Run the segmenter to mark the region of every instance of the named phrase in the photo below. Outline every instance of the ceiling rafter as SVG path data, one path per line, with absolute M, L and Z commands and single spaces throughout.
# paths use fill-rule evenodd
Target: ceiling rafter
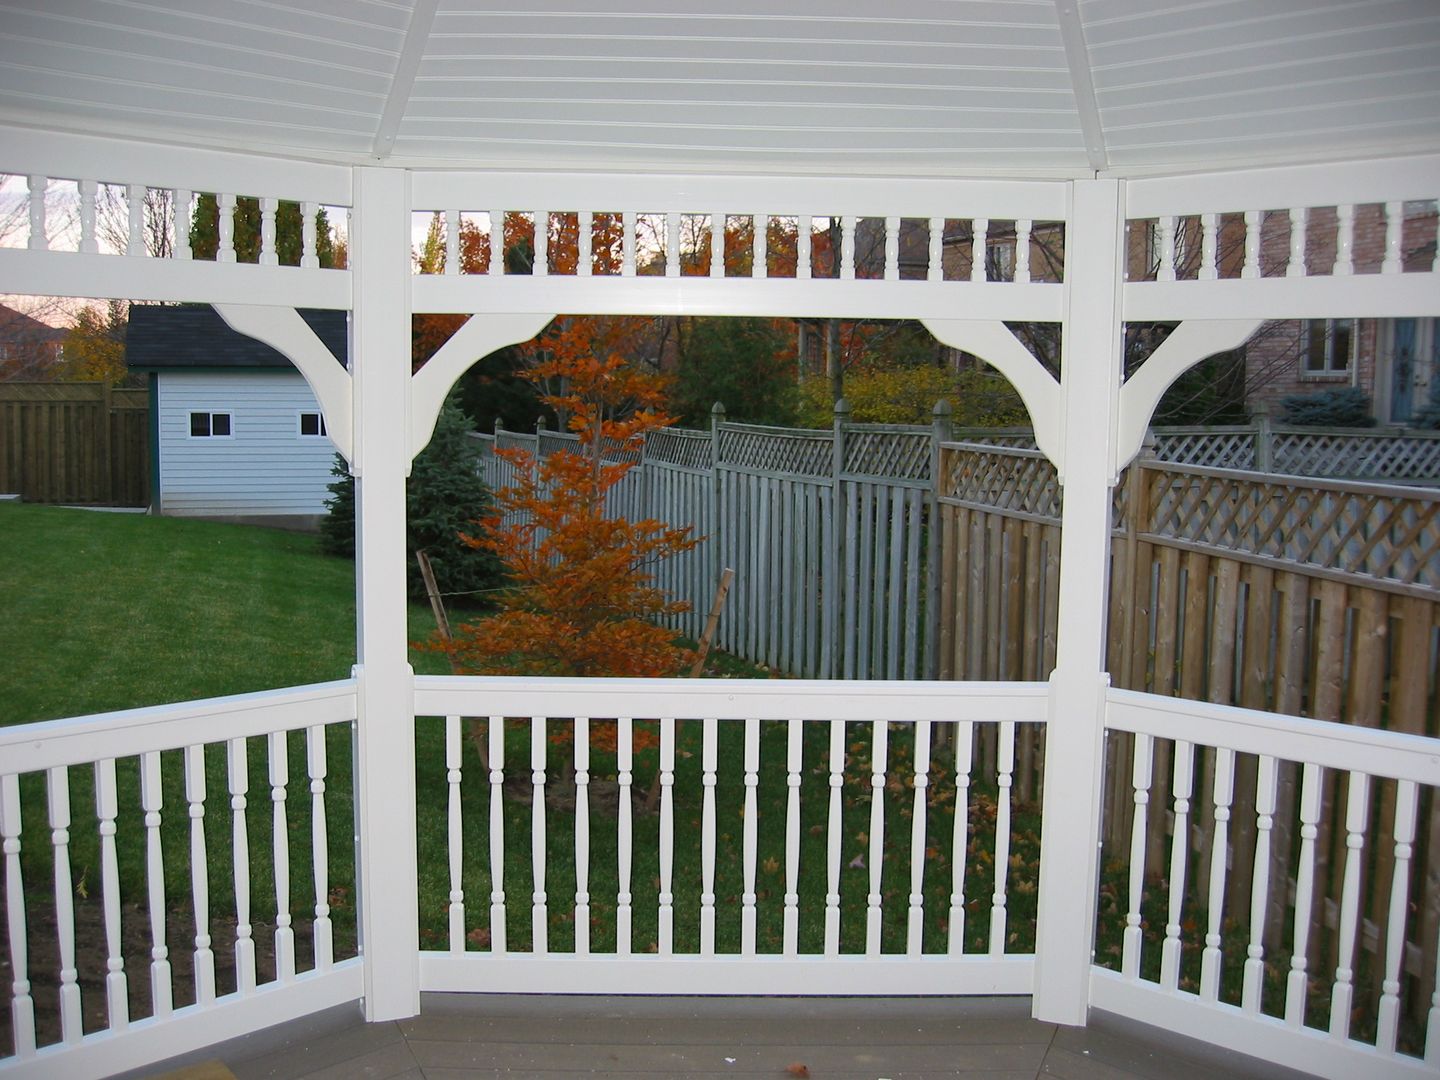
M 426 51 L 439 0 L 416 0 L 394 75 L 377 128 L 371 154 L 377 159 L 383 160 L 391 154 L 397 133 L 410 101 L 417 73 Z
M 1059 27 L 1064 47 L 1089 167 L 1099 173 L 1109 167 L 1108 153 L 1096 98 L 1089 52 L 1079 11 L 1079 0 L 1055 0 Z

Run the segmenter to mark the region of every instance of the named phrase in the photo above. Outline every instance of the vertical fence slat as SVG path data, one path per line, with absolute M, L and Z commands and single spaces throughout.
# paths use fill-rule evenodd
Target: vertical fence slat
M 868 861 L 869 881 L 865 943 L 866 956 L 878 956 L 881 952 L 885 816 L 886 776 L 888 753 L 888 721 L 875 721 L 872 726 L 871 800 Z
M 1257 772 L 1256 807 L 1257 820 L 1254 871 L 1251 886 L 1249 940 L 1243 974 L 1241 1008 L 1247 1012 L 1256 1013 L 1260 1012 L 1264 965 L 1264 937 L 1269 908 L 1272 824 L 1276 806 L 1278 773 L 1276 760 L 1268 755 L 1259 757 Z
M 247 745 L 244 737 L 227 741 L 228 788 L 231 796 L 233 868 L 236 923 L 235 951 L 238 989 L 241 994 L 253 992 L 256 985 L 256 955 L 252 932 L 250 909 L 250 866 L 246 812 L 249 782 Z
M 311 805 L 312 869 L 315 904 L 312 930 L 315 970 L 324 972 L 333 964 L 333 930 L 329 902 L 329 862 L 328 829 L 325 796 L 328 768 L 325 725 L 314 725 L 306 730 L 307 771 L 310 781 Z
M 287 810 L 288 772 L 288 731 L 279 731 L 268 735 L 269 779 L 271 787 L 273 826 L 273 873 L 277 915 L 274 942 L 277 979 L 283 982 L 292 981 L 295 976 L 295 956 L 294 933 L 290 908 L 290 864 Z
M 800 841 L 800 798 L 801 794 L 804 721 L 792 718 L 787 723 L 787 796 L 785 866 L 786 881 L 782 935 L 782 946 L 785 955 L 792 956 L 798 952 Z
M 992 957 L 1002 956 L 1006 951 L 1008 927 L 1007 920 L 1007 901 L 1011 832 L 1012 802 L 1012 782 L 1015 759 L 1015 721 L 1005 721 L 998 724 L 996 761 L 997 781 L 997 809 L 994 866 L 995 879 L 991 915 L 989 951 Z
M 756 909 L 756 869 L 758 850 L 758 815 L 757 792 L 760 762 L 759 719 L 747 718 L 744 722 L 744 761 L 743 886 L 741 921 L 741 955 L 754 956 L 756 949 L 757 914 Z
M 532 833 L 531 840 L 532 884 L 532 951 L 536 956 L 548 954 L 548 908 L 546 890 L 547 843 L 545 794 L 546 772 L 546 718 L 542 716 L 532 717 L 531 728 Z
M 1153 738 L 1145 734 L 1137 734 L 1134 738 L 1132 777 L 1134 812 L 1132 827 L 1129 862 L 1129 905 L 1122 940 L 1122 976 L 1131 979 L 1139 978 L 1142 941 L 1142 909 L 1146 852 L 1147 814 L 1152 778 Z
M 1285 1000 L 1285 1023 L 1297 1029 L 1303 1025 L 1308 984 L 1307 969 L 1315 877 L 1315 844 L 1320 808 L 1323 775 L 1320 767 L 1306 762 L 1302 770 L 1300 804 L 1301 840 L 1296 882 L 1294 926 L 1294 941 L 1291 954 L 1291 969 L 1287 977 Z
M 58 956 L 60 965 L 59 1003 L 62 1041 L 72 1045 L 82 1036 L 82 1019 L 80 990 L 77 979 L 74 906 L 69 844 L 71 815 L 68 766 L 49 769 L 47 775 L 47 800 L 53 859 Z
M 11 1022 L 16 1056 L 21 1059 L 33 1056 L 36 1048 L 35 1015 L 29 975 L 25 895 L 21 864 L 21 807 L 18 775 L 9 774 L 0 777 L 0 831 L 5 859 L 7 926 L 9 941 L 12 978 Z
M 574 721 L 573 749 L 574 759 L 575 806 L 575 862 L 576 884 L 574 917 L 575 937 L 575 953 L 582 956 L 590 954 L 590 903 L 589 878 L 590 828 L 589 816 L 590 718 L 576 717 Z
M 964 887 L 968 864 L 970 785 L 974 737 L 974 724 L 970 721 L 957 721 L 955 725 L 954 744 L 955 764 L 955 805 L 951 860 L 952 864 L 947 953 L 953 956 L 962 954 L 965 949 L 965 921 L 966 903 Z
M 1349 1034 L 1353 996 L 1354 956 L 1357 944 L 1364 837 L 1367 822 L 1370 792 L 1369 776 L 1352 770 L 1349 774 L 1345 826 L 1346 835 L 1345 842 L 1346 852 L 1338 932 L 1338 959 L 1331 999 L 1330 1037 L 1340 1040 L 1348 1038 Z
M 1393 826 L 1395 864 L 1391 882 L 1387 931 L 1384 947 L 1384 977 L 1377 1015 L 1376 1048 L 1382 1053 L 1394 1053 L 1396 1048 L 1400 1009 L 1399 998 L 1406 942 L 1405 937 L 1406 915 L 1409 899 L 1409 868 L 1415 834 L 1418 802 L 1418 787 L 1413 781 L 1398 781 L 1396 791 Z
M 151 961 L 150 970 L 153 1017 L 166 1018 L 173 1012 L 173 994 L 166 936 L 166 918 L 163 851 L 160 831 L 163 800 L 160 753 L 150 752 L 141 756 L 141 797 L 146 839 L 146 875 L 148 908 L 151 932 Z
M 631 881 L 633 832 L 632 825 L 633 741 L 633 726 L 631 717 L 622 717 L 617 720 L 617 772 L 618 794 L 617 829 L 617 955 L 629 955 L 632 951 L 632 902 Z
M 911 867 L 906 950 L 908 954 L 918 956 L 923 952 L 924 899 L 923 887 L 926 858 L 926 826 L 931 744 L 931 724 L 927 719 L 915 722 L 914 768 L 914 788 L 911 830 Z
M 461 805 L 462 756 L 461 719 L 457 714 L 445 717 L 445 757 L 447 792 L 447 846 L 449 879 L 448 916 L 449 951 L 454 955 L 462 954 L 466 949 L 463 879 L 463 822 Z
M 1182 909 L 1186 887 L 1186 875 L 1189 850 L 1189 816 L 1193 777 L 1193 743 L 1178 739 L 1174 745 L 1174 764 L 1172 784 L 1174 819 L 1168 878 L 1168 914 L 1162 946 L 1160 982 L 1162 987 L 1173 991 L 1178 987 L 1181 953 Z
M 505 735 L 505 721 L 503 717 L 491 715 L 487 721 L 489 772 L 489 863 L 491 887 L 490 900 L 490 912 L 491 952 L 497 956 L 507 951 L 505 873 L 505 829 L 503 796 Z
M 1203 999 L 1213 1002 L 1218 1000 L 1222 951 L 1222 936 L 1227 860 L 1230 852 L 1228 829 L 1234 795 L 1235 755 L 1233 751 L 1223 747 L 1216 750 L 1213 793 L 1214 825 L 1208 895 L 1208 926 L 1202 958 L 1200 994 Z
M 115 759 L 105 759 L 95 764 L 95 797 L 101 848 L 101 874 L 107 957 L 106 995 L 107 1003 L 107 1027 L 113 1031 L 128 1027 L 128 990 L 121 941 L 121 920 L 118 861 L 115 838 L 118 809 L 118 796 Z M 9 879 L 18 882 L 18 873 Z
M 215 964 L 210 931 L 208 861 L 204 819 L 206 792 L 205 749 L 204 745 L 190 745 L 184 751 L 185 792 L 190 820 L 190 859 L 192 900 L 195 930 L 193 963 L 196 1003 L 202 1006 L 212 1003 L 216 996 Z
M 661 718 L 660 723 L 660 758 L 659 762 L 660 808 L 659 830 L 658 949 L 660 955 L 671 955 L 673 951 L 674 910 L 673 904 L 674 820 L 673 792 L 675 760 L 675 718 Z
M 702 779 L 703 791 L 701 849 L 702 890 L 700 900 L 700 950 L 702 955 L 709 956 L 714 955 L 715 941 L 715 890 L 716 820 L 715 789 L 717 778 L 718 754 L 718 721 L 714 718 L 704 718 L 702 722 Z
M 840 911 L 840 872 L 842 852 L 842 790 L 844 781 L 843 772 L 845 764 L 845 721 L 832 719 L 829 724 L 828 770 L 829 798 L 826 830 L 827 836 L 827 883 L 824 940 L 824 951 L 826 956 L 836 956 L 839 952 Z

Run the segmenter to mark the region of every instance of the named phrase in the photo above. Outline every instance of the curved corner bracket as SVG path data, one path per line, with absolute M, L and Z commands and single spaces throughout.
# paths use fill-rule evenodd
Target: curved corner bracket
M 1058 382 L 1000 320 L 982 320 L 921 319 L 923 323 L 935 338 L 946 345 L 977 356 L 1001 372 L 1017 390 L 1030 415 L 1037 447 L 1058 468 L 1062 468 L 1060 428 L 1060 388 Z
M 1163 394 L 1181 374 L 1205 359 L 1243 344 L 1261 326 L 1262 320 L 1188 320 L 1178 325 L 1165 340 L 1121 387 L 1119 403 L 1116 473 L 1130 463 L 1140 452 L 1150 420 Z
M 411 392 L 410 452 L 412 461 L 428 444 L 433 434 L 435 423 L 446 396 L 457 380 L 475 361 L 501 348 L 529 340 L 534 337 L 554 319 L 554 314 L 472 315 L 412 377 Z
M 214 308 L 232 329 L 270 345 L 291 361 L 310 385 L 324 414 L 327 434 L 347 463 L 353 464 L 353 403 L 350 373 L 293 308 L 217 303 Z

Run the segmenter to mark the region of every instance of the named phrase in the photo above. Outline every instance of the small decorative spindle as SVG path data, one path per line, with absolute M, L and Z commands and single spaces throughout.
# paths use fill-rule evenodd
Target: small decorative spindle
M 28 247 L 32 250 L 48 250 L 47 215 L 46 201 L 48 184 L 48 178 L 43 175 L 29 175 L 28 180 L 28 202 L 29 230 Z
M 674 824 L 673 795 L 675 752 L 675 722 L 673 718 L 662 718 L 660 722 L 660 746 L 659 779 L 661 790 L 659 832 L 658 947 L 659 955 L 671 955 L 673 951 L 673 926 L 674 922 L 673 895 Z
M 173 1011 L 173 996 L 165 924 L 164 862 L 160 830 L 163 799 L 160 753 L 150 752 L 141 756 L 141 799 L 146 833 L 147 887 L 152 944 L 150 969 L 153 1015 L 158 1018 L 168 1017 Z
M 261 251 L 259 261 L 261 265 L 275 266 L 279 264 L 279 258 L 276 249 L 276 213 L 278 202 L 277 198 L 267 196 L 260 199 L 261 219 L 260 237 L 261 241 Z
M 325 800 L 326 778 L 328 773 L 325 725 L 316 725 L 307 729 L 307 767 L 310 784 L 312 811 L 312 862 L 315 900 L 313 932 L 315 971 L 325 971 L 333 964 L 333 931 L 329 908 L 327 819 Z
M 504 763 L 504 717 L 490 716 L 487 721 L 487 732 L 490 769 L 488 778 L 490 791 L 489 810 L 489 863 L 491 887 L 489 916 L 491 937 L 490 945 L 492 954 L 499 956 L 506 952 L 506 896 L 504 886 L 504 807 L 503 803 Z
M 1354 204 L 1342 204 L 1337 207 L 1337 228 L 1336 251 L 1334 266 L 1332 271 L 1335 276 L 1348 276 L 1354 273 L 1353 251 L 1354 235 Z
M 447 791 L 447 841 L 449 882 L 448 911 L 449 952 L 453 955 L 463 954 L 466 948 L 463 879 L 463 822 L 461 802 L 462 756 L 461 718 L 456 714 L 445 718 L 445 755 Z
M 965 950 L 965 896 L 964 892 L 969 838 L 968 828 L 970 776 L 973 765 L 973 721 L 958 721 L 955 725 L 954 743 L 955 765 L 955 791 L 954 830 L 952 844 L 952 876 L 950 900 L 947 951 L 950 955 L 961 955 Z
M 318 203 L 311 201 L 303 201 L 300 206 L 302 249 L 299 266 L 311 269 L 319 268 L 318 249 L 318 235 L 317 220 L 320 208 Z
M 768 226 L 769 216 L 764 214 L 757 214 L 752 216 L 752 257 L 751 276 L 757 278 L 763 278 L 767 276 Z
M 1213 1003 L 1218 1000 L 1222 953 L 1223 909 L 1227 864 L 1229 852 L 1228 828 L 1234 792 L 1234 751 L 1219 747 L 1216 751 L 1213 794 L 1214 831 L 1212 840 L 1208 900 L 1208 925 L 1202 957 L 1200 997 Z
M 1255 1014 L 1260 1010 L 1264 967 L 1264 934 L 1269 902 L 1269 884 L 1272 835 L 1277 796 L 1278 773 L 1276 759 L 1262 755 L 1258 760 L 1256 801 L 1257 827 L 1251 900 L 1249 938 L 1243 976 L 1241 1009 Z
M 706 956 L 713 956 L 715 945 L 715 891 L 716 819 L 715 795 L 718 755 L 718 726 L 716 718 L 704 718 L 702 725 L 702 784 L 703 788 L 701 850 L 700 953 Z
M 893 216 L 885 218 L 884 275 L 885 280 L 899 280 L 899 248 L 901 221 L 900 217 Z
M 1137 733 L 1135 737 L 1132 769 L 1133 813 L 1129 861 L 1129 904 L 1122 939 L 1121 974 L 1128 979 L 1138 979 L 1143 939 L 1142 914 L 1149 794 L 1152 783 L 1153 755 L 1153 737 L 1147 734 Z
M 842 790 L 844 781 L 843 772 L 845 764 L 845 721 L 831 720 L 828 761 L 829 803 L 827 821 L 827 881 L 824 946 L 825 956 L 839 955 L 840 907 L 840 888 L 843 822 L 842 817 Z
M 60 1012 L 62 1041 L 68 1044 L 78 1043 L 82 1034 L 81 1000 L 75 958 L 74 893 L 70 866 L 69 837 L 71 814 L 67 766 L 49 769 L 47 776 L 48 812 L 53 852 L 55 902 L 60 968 Z
M 786 823 L 786 885 L 784 901 L 782 948 L 786 955 L 795 955 L 798 950 L 798 882 L 800 855 L 800 802 L 802 779 L 803 731 L 804 721 L 792 719 L 787 722 L 787 800 Z
M 741 954 L 753 957 L 756 950 L 756 869 L 758 849 L 758 817 L 757 794 L 760 756 L 758 719 L 748 718 L 744 721 L 744 757 L 743 887 L 741 921 Z
M 23 1059 L 34 1055 L 36 1047 L 34 1006 L 28 974 L 28 947 L 24 888 L 20 856 L 22 827 L 19 778 L 13 774 L 0 777 L 0 834 L 3 838 L 5 865 L 7 923 L 10 951 L 12 979 L 11 1022 L 16 1057 Z
M 796 277 L 803 280 L 813 278 L 813 238 L 814 218 L 808 214 L 801 214 L 796 217 L 797 254 Z
M 987 257 L 989 220 L 985 218 L 975 218 L 972 222 L 972 256 L 971 281 L 983 282 L 987 280 Z
M 505 211 L 492 209 L 489 213 L 489 233 L 490 239 L 487 272 L 491 275 L 498 276 L 506 274 L 505 259 Z
M 1289 209 L 1290 240 L 1286 276 L 1291 277 L 1303 277 L 1307 273 L 1306 258 L 1308 223 L 1308 209 L 1302 207 Z
M 80 200 L 80 214 L 81 234 L 79 252 L 93 254 L 99 251 L 96 229 L 96 203 L 98 184 L 95 180 L 81 179 L 77 184 Z M 188 239 L 188 225 L 186 233 Z
M 236 196 L 232 193 L 219 193 L 217 197 L 217 261 L 221 263 L 234 263 L 237 259 L 234 243 Z
M 1384 975 L 1377 1016 L 1376 1049 L 1382 1053 L 1394 1053 L 1396 1049 L 1400 1006 L 1399 999 L 1405 947 L 1405 929 L 1408 906 L 1410 867 L 1415 836 L 1418 799 L 1418 787 L 1413 781 L 1397 781 L 1394 816 L 1395 861 L 1392 875 L 1384 960 Z
M 1217 256 L 1219 216 L 1214 213 L 1201 214 L 1201 234 L 1202 238 L 1201 257 L 1201 264 L 1198 274 L 1199 280 L 1214 280 L 1218 278 Z
M 1256 278 L 1260 276 L 1259 256 L 1261 244 L 1261 213 L 1251 210 L 1243 213 L 1244 229 L 1244 260 L 1241 273 L 1241 278 Z
M 865 946 L 866 955 L 878 956 L 881 951 L 885 813 L 886 775 L 888 764 L 888 721 L 875 721 L 872 726 L 871 806 L 868 853 L 869 887 L 867 902 Z
M 840 278 L 847 280 L 852 280 L 856 277 L 855 256 L 855 239 L 857 218 L 852 215 L 846 215 L 841 218 L 841 269 Z
M 622 276 L 628 277 L 636 275 L 636 239 L 637 217 L 636 211 L 626 211 L 622 215 Z
M 576 886 L 574 923 L 575 929 L 574 952 L 578 955 L 588 955 L 590 950 L 589 835 L 589 718 L 575 717 L 574 722 L 575 843 Z
M 1189 848 L 1189 822 L 1190 800 L 1193 788 L 1193 743 L 1177 739 L 1174 746 L 1173 779 L 1173 831 L 1168 880 L 1168 914 L 1161 956 L 1160 983 L 1163 989 L 1177 990 L 1181 956 L 1182 907 L 1186 888 L 1186 877 Z
M 532 717 L 531 732 L 532 834 L 532 951 L 536 956 L 548 953 L 548 911 L 546 889 L 546 871 L 547 859 L 545 798 L 546 766 L 546 717 Z
M 929 237 L 927 279 L 931 281 L 943 281 L 943 247 L 945 218 L 929 218 Z
M 95 796 L 101 848 L 101 880 L 107 950 L 106 996 L 107 1002 L 107 1026 L 112 1032 L 128 1026 L 128 991 L 122 951 L 118 863 L 115 840 L 118 799 L 115 763 L 113 759 L 105 759 L 95 764 Z M 10 882 L 19 881 L 17 874 L 9 877 Z M 18 966 L 14 969 L 18 972 L 24 970 Z M 13 900 L 11 910 L 16 910 Z
M 989 950 L 991 957 L 1001 957 L 1005 951 L 1007 932 L 1007 892 L 1011 831 L 1013 773 L 1015 760 L 1015 729 L 1013 720 L 999 723 L 997 759 L 997 806 L 994 869 L 995 879 L 991 916 Z
M 253 992 L 256 985 L 256 955 L 250 919 L 250 870 L 246 814 L 248 787 L 248 760 L 246 739 L 242 738 L 228 740 L 228 786 L 231 797 L 235 906 L 237 922 L 235 948 L 238 991 L 243 994 Z
M 216 996 L 215 964 L 210 933 L 207 848 L 204 822 L 206 791 L 205 750 L 203 745 L 192 745 L 184 750 L 185 794 L 190 822 L 190 853 L 192 898 L 195 928 L 193 960 L 196 1002 L 201 1005 L 211 1004 Z
M 458 209 L 451 208 L 445 211 L 445 264 L 444 271 L 446 275 L 457 275 L 461 272 L 460 261 L 460 213 Z
M 130 256 L 142 256 L 147 254 L 144 235 L 144 223 L 147 188 L 140 184 L 129 184 L 126 189 L 128 217 L 127 243 L 126 254 Z
M 680 277 L 680 257 L 682 214 L 675 212 L 671 212 L 666 215 L 666 237 L 665 244 L 666 266 L 666 277 Z
M 1029 219 L 1018 219 L 1015 223 L 1016 234 L 1015 265 L 1013 281 L 1017 283 L 1026 283 L 1030 281 L 1030 263 L 1031 257 L 1030 244 L 1033 222 Z M 1172 265 L 1173 263 L 1173 228 L 1172 230 Z
M 172 258 L 180 260 L 191 260 L 193 255 L 190 239 L 190 230 L 193 213 L 193 193 L 187 189 L 174 189 L 172 196 L 171 216 L 172 248 Z
M 923 889 L 926 853 L 926 824 L 927 796 L 929 779 L 931 731 L 929 721 L 916 721 L 914 756 L 914 786 L 911 839 L 911 872 L 907 932 L 907 954 L 918 956 L 923 952 L 923 930 L 924 902 Z
M 290 908 L 289 837 L 287 814 L 288 766 L 288 732 L 269 733 L 267 740 L 269 782 L 271 787 L 273 868 L 277 918 L 274 939 L 277 979 L 282 982 L 293 981 L 295 974 L 294 933 Z
M 1177 277 L 1175 266 L 1175 240 L 1176 218 L 1172 216 L 1161 216 L 1155 226 L 1158 242 L 1159 261 L 1156 281 L 1175 281 Z
M 1303 1025 L 1308 984 L 1308 942 L 1315 878 L 1315 841 L 1318 834 L 1317 825 L 1320 813 L 1322 769 L 1316 765 L 1307 762 L 1303 767 L 1299 813 L 1301 824 L 1301 842 L 1296 879 L 1294 913 L 1294 938 L 1291 959 L 1291 969 L 1287 977 L 1284 1018 L 1287 1025 L 1298 1030 Z
M 617 773 L 618 795 L 617 830 L 617 955 L 629 955 L 632 951 L 632 913 L 631 870 L 633 834 L 632 825 L 633 739 L 632 718 L 622 717 L 617 722 Z
M 1384 204 L 1386 224 L 1386 237 L 1385 252 L 1380 271 L 1385 274 L 1397 274 L 1403 271 L 1401 247 L 1404 216 L 1403 214 L 1404 204 L 1398 201 L 1392 201 Z
M 727 225 L 727 216 L 722 211 L 710 214 L 711 258 L 710 276 L 716 278 L 722 278 L 726 275 L 725 266 L 725 241 Z
M 534 230 L 534 242 L 533 247 L 534 253 L 532 273 L 536 276 L 547 276 L 549 272 L 549 231 L 550 215 L 548 210 L 537 210 L 533 212 Z
M 578 256 L 577 263 L 577 276 L 591 276 L 593 272 L 593 211 L 586 210 L 578 212 L 577 223 Z
M 1331 999 L 1330 1030 L 1331 1037 L 1338 1040 L 1348 1039 L 1353 997 L 1353 965 L 1358 927 L 1364 840 L 1364 833 L 1367 825 L 1370 788 L 1368 775 L 1352 771 L 1349 776 L 1346 816 L 1346 853 L 1337 939 L 1338 947 L 1337 965 Z

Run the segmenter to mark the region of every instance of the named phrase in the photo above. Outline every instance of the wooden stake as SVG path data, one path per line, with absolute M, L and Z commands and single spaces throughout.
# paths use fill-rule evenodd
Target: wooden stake
M 429 559 L 424 550 L 416 550 L 416 558 L 436 623 L 438 633 L 448 644 L 452 639 L 452 633 L 444 603 L 438 588 Z M 467 717 L 465 721 L 469 735 L 476 748 L 482 770 L 489 772 L 488 742 L 479 717 Z M 452 656 L 450 661 L 453 672 L 455 663 Z
M 711 646 L 725 601 L 734 579 L 735 571 L 728 567 L 723 570 L 712 605 L 698 647 L 697 658 L 689 673 L 689 677 L 699 677 Z

